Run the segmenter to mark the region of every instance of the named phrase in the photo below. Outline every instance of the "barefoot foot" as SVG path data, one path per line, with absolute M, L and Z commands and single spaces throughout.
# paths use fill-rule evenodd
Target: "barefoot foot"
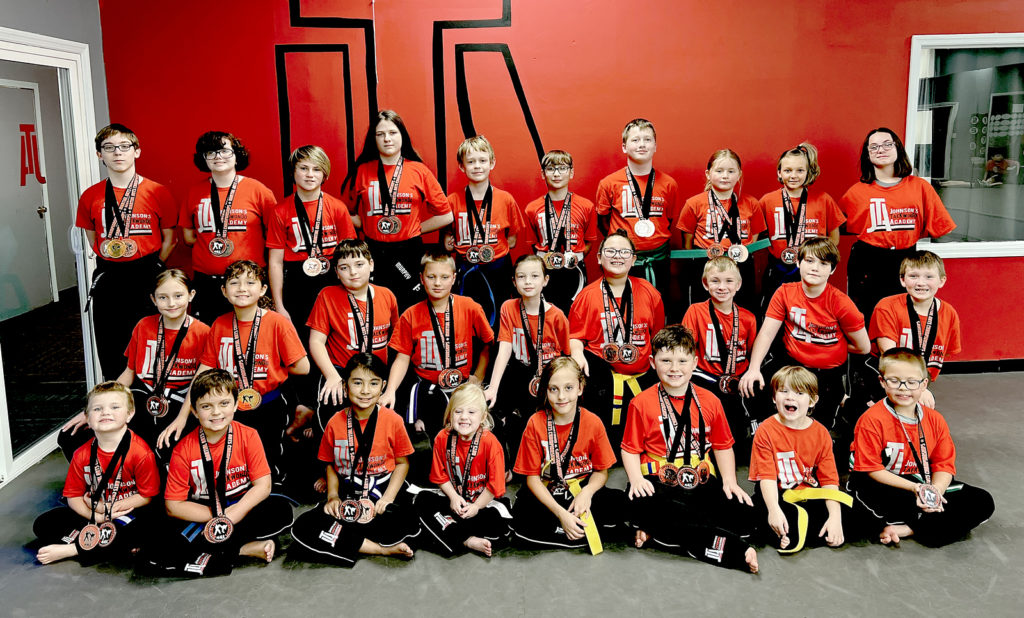
M 489 557 L 492 555 L 492 548 L 491 543 L 489 540 L 474 536 L 467 538 L 464 544 L 467 548 L 471 549 Z
M 884 528 L 880 535 L 880 539 L 881 543 L 886 545 L 899 543 L 901 539 L 911 536 L 913 533 L 912 529 L 905 525 L 889 525 Z
M 245 544 L 239 549 L 239 555 L 261 559 L 263 559 L 268 563 L 272 561 L 276 550 L 276 543 L 272 540 L 265 540 L 261 541 L 252 541 Z
M 50 564 L 57 561 L 73 557 L 78 555 L 78 547 L 74 544 L 53 544 L 42 547 L 38 552 L 36 558 L 42 564 Z
M 751 546 L 745 553 L 745 560 L 751 573 L 758 573 L 759 567 L 757 559 L 756 550 Z
M 641 530 L 637 530 L 635 537 L 635 546 L 640 549 L 649 538 L 649 535 L 645 531 Z
M 391 555 L 404 558 L 413 558 L 414 553 L 411 547 L 404 542 L 390 547 L 382 547 L 381 555 Z

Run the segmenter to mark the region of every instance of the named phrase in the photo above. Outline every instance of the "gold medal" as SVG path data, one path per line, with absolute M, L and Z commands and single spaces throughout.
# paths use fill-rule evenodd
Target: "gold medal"
M 245 388 L 238 392 L 238 409 L 244 411 L 249 411 L 258 408 L 262 400 L 260 393 L 253 388 Z
M 123 241 L 119 239 L 112 239 L 108 241 L 107 248 L 107 253 L 110 258 L 114 259 L 118 259 L 124 256 L 125 250 L 125 245 Z

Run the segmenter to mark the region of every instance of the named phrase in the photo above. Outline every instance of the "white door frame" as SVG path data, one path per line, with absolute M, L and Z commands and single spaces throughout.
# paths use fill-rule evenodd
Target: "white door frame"
M 65 143 L 71 145 L 68 164 L 80 192 L 100 180 L 100 172 L 93 142 L 96 126 L 92 86 L 90 51 L 87 44 L 6 28 L 0 26 L 0 59 L 57 68 L 59 85 L 62 93 L 61 104 Z M 0 360 L 0 489 L 8 485 L 11 480 L 50 453 L 56 446 L 57 429 L 14 458 L 12 450 L 5 385 L 3 379 L 3 368 Z M 84 234 L 77 231 L 70 234 L 77 256 L 76 265 L 81 308 L 84 304 L 95 265 L 95 256 L 85 249 Z M 86 380 L 89 388 L 95 385 L 99 373 L 98 362 L 93 351 L 91 316 L 83 313 L 82 326 L 86 365 Z M 71 203 L 71 221 L 75 220 L 75 204 Z

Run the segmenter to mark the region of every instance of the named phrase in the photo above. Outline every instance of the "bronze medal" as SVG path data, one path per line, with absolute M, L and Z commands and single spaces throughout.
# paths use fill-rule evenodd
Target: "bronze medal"
M 637 236 L 643 238 L 648 238 L 654 235 L 656 228 L 654 223 L 649 219 L 640 219 L 634 226 L 634 231 Z
M 320 275 L 324 270 L 321 261 L 315 257 L 310 257 L 302 262 L 302 269 L 305 274 L 310 277 L 315 277 Z
M 373 520 L 375 513 L 375 505 L 373 501 L 368 498 L 363 498 L 358 501 L 360 508 L 360 513 L 357 519 L 357 523 L 366 524 Z
M 707 248 L 707 253 L 708 259 L 714 259 L 721 256 L 725 254 L 725 248 L 719 243 L 714 243 Z
M 146 410 L 154 417 L 160 418 L 166 415 L 169 408 L 169 401 L 163 397 L 154 395 L 150 397 L 146 400 Z
M 529 391 L 531 396 L 536 397 L 539 391 L 540 381 L 540 377 L 536 376 L 530 380 L 529 385 Z
M 699 485 L 699 478 L 697 470 L 695 468 L 687 466 L 679 467 L 677 479 L 677 485 L 684 489 L 691 490 L 695 488 Z
M 481 263 L 489 263 L 493 261 L 495 256 L 495 252 L 493 248 L 485 245 L 481 247 L 479 252 L 480 258 Z
M 441 372 L 438 378 L 438 384 L 445 390 L 452 390 L 458 387 L 463 382 L 463 376 L 460 370 L 454 369 L 448 369 Z
M 620 346 L 618 352 L 619 362 L 626 364 L 631 364 L 637 361 L 639 357 L 639 348 L 631 343 L 627 343 Z
M 107 248 L 108 256 L 113 259 L 118 259 L 124 256 L 125 250 L 125 246 L 123 241 L 119 239 L 112 239 L 108 241 Z
M 117 533 L 117 529 L 114 523 L 110 521 L 106 521 L 99 525 L 99 535 L 98 546 L 102 548 L 110 547 Z
M 739 244 L 734 244 L 729 247 L 727 251 L 728 254 L 735 262 L 740 263 L 745 262 L 749 256 L 749 250 L 745 245 Z
M 724 375 L 720 377 L 718 384 L 720 392 L 724 394 L 730 394 L 735 393 L 738 386 L 738 379 L 732 375 Z
M 711 475 L 710 464 L 705 460 L 703 460 L 697 465 L 696 470 L 699 484 L 703 484 L 707 483 Z
M 357 522 L 361 515 L 362 508 L 358 501 L 349 499 L 341 502 L 341 519 L 346 522 L 353 523 Z
M 225 257 L 229 256 L 233 253 L 234 245 L 233 241 L 225 237 L 216 236 L 209 241 L 209 250 L 211 254 L 216 257 Z
M 934 509 L 938 508 L 941 503 L 941 498 L 937 488 L 933 485 L 928 483 L 919 485 L 917 490 L 918 496 L 922 504 L 929 508 Z
M 474 245 L 469 247 L 466 252 L 465 257 L 467 261 L 471 263 L 476 264 L 480 262 L 480 250 L 478 246 Z
M 78 544 L 81 549 L 85 551 L 89 551 L 95 548 L 99 543 L 101 538 L 100 533 L 100 529 L 98 525 L 90 523 L 83 527 L 80 532 L 78 540 Z
M 665 463 L 660 466 L 658 473 L 659 482 L 669 486 L 673 486 L 677 484 L 678 474 L 679 472 L 677 467 L 669 463 Z
M 225 516 L 211 518 L 205 525 L 203 529 L 203 534 L 207 541 L 211 543 L 221 543 L 227 540 L 231 535 L 233 531 L 233 522 Z
M 401 221 L 395 216 L 385 216 L 378 219 L 377 225 L 378 230 L 381 234 L 390 235 L 398 234 L 402 227 Z
M 610 342 L 602 347 L 602 354 L 604 359 L 609 363 L 613 363 L 619 361 L 619 346 Z
M 321 273 L 327 273 L 330 269 L 330 260 L 324 256 L 320 256 L 319 259 L 321 266 Z
M 260 393 L 253 388 L 245 388 L 238 392 L 238 409 L 244 411 L 249 411 L 258 408 L 262 400 Z
M 795 248 L 791 247 L 786 247 L 781 253 L 781 260 L 784 264 L 791 265 L 796 263 L 798 256 L 798 252 Z
M 124 252 L 124 257 L 129 258 L 134 257 L 138 252 L 138 243 L 134 240 L 126 237 L 123 241 L 125 249 Z
M 556 270 L 564 267 L 564 257 L 562 253 L 553 251 L 549 251 L 543 257 L 546 267 L 550 270 Z

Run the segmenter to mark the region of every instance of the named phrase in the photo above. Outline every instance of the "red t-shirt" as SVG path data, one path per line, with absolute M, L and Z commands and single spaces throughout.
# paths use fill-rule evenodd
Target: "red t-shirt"
M 266 245 L 268 249 L 283 249 L 285 262 L 303 261 L 309 257 L 295 208 L 294 196 L 273 207 L 269 219 Z M 356 238 L 356 232 L 346 205 L 340 200 L 324 192 L 321 220 L 321 232 L 323 256 L 329 259 L 333 256 L 335 248 L 340 240 Z M 302 203 L 309 219 L 310 241 L 314 241 L 313 230 L 315 225 L 318 200 Z
M 863 315 L 859 312 L 848 296 L 830 284 L 826 284 L 824 291 L 815 298 L 808 298 L 803 291 L 801 282 L 782 284 L 772 297 L 765 317 L 783 321 L 783 339 L 787 352 L 791 357 L 809 368 L 828 369 L 841 365 L 848 358 L 847 335 L 865 327 Z
M 853 185 L 841 199 L 839 205 L 848 218 L 846 231 L 857 235 L 857 239 L 877 247 L 903 249 L 913 247 L 921 237 L 938 238 L 952 231 L 956 225 L 937 194 L 930 184 L 921 178 L 910 175 L 893 187 L 884 187 L 876 183 L 867 184 L 859 182 Z
M 666 436 L 661 415 L 659 385 L 655 385 L 644 390 L 630 402 L 621 446 L 624 451 L 641 455 L 641 465 L 654 461 L 648 453 L 664 458 L 669 446 L 675 437 L 675 428 Z M 723 450 L 731 448 L 735 442 L 719 399 L 708 390 L 693 384 L 695 399 L 690 405 L 691 441 L 691 453 L 700 455 L 700 433 L 699 424 L 702 417 L 705 430 L 704 450 Z M 681 413 L 685 398 L 670 398 L 676 414 Z M 681 441 L 676 456 L 681 457 L 686 445 Z
M 409 456 L 415 451 L 405 429 L 402 418 L 396 413 L 388 408 L 378 407 L 376 427 L 368 460 L 369 476 L 378 476 L 392 473 L 396 466 L 396 458 Z M 333 466 L 339 477 L 346 478 L 351 474 L 352 464 L 347 431 L 347 415 L 350 409 L 345 408 L 334 415 L 327 424 L 318 452 L 318 459 Z M 366 464 L 361 459 L 355 471 L 355 475 L 363 475 Z M 369 421 L 368 418 L 358 421 L 364 431 Z M 358 439 L 353 431 L 354 449 L 358 451 Z
M 439 355 L 441 349 L 436 344 L 431 320 L 428 313 L 432 309 L 427 299 L 418 303 L 403 312 L 398 322 L 398 327 L 390 342 L 390 346 L 395 352 L 409 355 L 417 376 L 435 384 L 444 368 L 444 358 Z M 494 334 L 480 305 L 470 298 L 452 294 L 455 348 L 452 361 L 453 368 L 461 371 L 464 381 L 470 377 L 473 355 L 473 337 L 486 344 L 494 340 Z M 446 337 L 444 311 L 436 313 L 442 336 Z
M 863 413 L 855 426 L 854 441 L 851 448 L 854 454 L 854 471 L 863 472 L 886 470 L 898 475 L 921 474 L 910 446 L 922 457 L 917 422 L 909 423 L 900 420 L 888 407 L 885 401 L 880 401 Z M 932 474 L 944 471 L 954 476 L 955 470 L 956 451 L 946 421 L 936 410 L 921 406 L 923 413 L 921 421 L 927 446 L 929 463 Z
M 253 387 L 262 395 L 274 390 L 289 377 L 288 367 L 302 359 L 306 353 L 291 322 L 276 312 L 269 310 L 263 310 L 257 341 L 253 375 Z M 201 359 L 201 364 L 230 371 L 236 378 L 233 332 L 233 312 L 218 317 L 211 327 Z M 247 350 L 253 321 L 238 321 L 239 335 L 243 356 Z
M 596 212 L 593 202 L 576 194 L 570 194 L 570 206 L 568 238 L 570 250 L 579 253 L 583 252 L 585 243 L 597 241 L 600 239 L 596 223 Z M 529 233 L 529 239 L 535 251 L 545 252 L 551 249 L 545 212 L 545 196 L 532 201 L 526 206 L 524 214 L 525 223 Z M 554 218 L 550 223 L 553 230 L 561 213 L 565 199 L 552 201 Z M 563 252 L 563 241 L 560 240 L 558 249 Z M 564 231 L 559 235 L 564 238 Z
M 727 234 L 723 233 L 725 222 L 719 211 L 710 209 L 708 191 L 690 197 L 684 204 L 676 227 L 684 232 L 694 236 L 693 243 L 694 248 L 706 248 L 716 242 L 727 248 L 732 244 Z M 751 244 L 758 234 L 766 230 L 765 217 L 760 204 L 755 198 L 747 195 L 737 196 L 739 217 L 737 232 L 742 244 Z M 713 229 L 712 216 L 715 216 L 719 231 L 723 234 L 721 240 L 717 240 L 712 233 Z M 722 207 L 727 214 L 731 207 L 731 200 L 722 200 Z
M 124 257 L 113 260 L 123 262 L 135 260 L 159 252 L 162 246 L 162 229 L 174 229 L 177 219 L 177 208 L 173 196 L 164 186 L 140 176 L 138 187 L 130 221 L 128 227 L 129 237 L 138 244 L 138 252 L 130 258 Z M 105 208 L 105 194 L 106 180 L 90 186 L 79 198 L 76 216 L 76 227 L 96 232 L 95 242 L 92 247 L 99 259 L 106 259 L 100 253 L 100 244 L 107 239 L 107 232 L 111 222 L 106 221 Z M 119 203 L 125 192 L 124 188 L 114 187 L 114 194 Z
M 488 243 L 495 251 L 494 260 L 509 254 L 508 235 L 514 236 L 524 225 L 520 208 L 511 194 L 506 191 L 492 187 L 491 221 L 487 228 Z M 469 217 L 464 190 L 451 192 L 447 198 L 454 217 L 455 251 L 463 257 L 471 246 L 478 245 L 482 239 L 476 225 Z M 482 223 L 486 223 L 486 215 L 479 210 L 482 205 L 482 199 L 476 205 Z
M 646 280 L 633 277 L 628 277 L 632 288 L 633 310 L 631 343 L 639 348 L 638 358 L 633 364 L 610 363 L 614 371 L 623 374 L 643 374 L 649 366 L 648 358 L 652 352 L 651 343 L 654 336 L 665 325 L 664 308 L 660 293 Z M 599 279 L 583 288 L 574 301 L 570 311 L 570 338 L 580 340 L 584 343 L 585 349 L 602 358 L 602 345 L 615 342 L 606 338 L 606 318 L 603 300 L 603 279 Z M 614 302 L 619 303 L 620 298 L 616 298 Z
M 607 470 L 617 462 L 603 424 L 599 417 L 580 406 L 578 412 L 580 419 L 577 440 L 567 461 L 567 469 L 563 469 L 563 479 L 584 478 L 595 470 Z M 556 475 L 555 464 L 549 458 L 546 412 L 540 411 L 530 417 L 524 430 L 514 469 L 516 473 L 529 476 L 541 476 L 545 479 L 551 479 Z M 572 423 L 555 426 L 559 449 L 565 448 L 571 431 Z
M 264 267 L 265 232 L 270 213 L 276 202 L 274 195 L 265 185 L 255 179 L 241 176 L 231 206 L 227 228 L 227 238 L 234 243 L 234 249 L 229 256 L 217 257 L 210 253 L 209 244 L 216 235 L 216 224 L 210 198 L 211 187 L 209 178 L 192 186 L 182 204 L 178 218 L 179 228 L 195 230 L 197 241 L 192 247 L 192 263 L 195 271 L 211 275 L 222 275 L 228 266 L 237 260 L 251 260 Z M 218 187 L 220 205 L 223 210 L 230 189 L 229 187 Z
M 763 480 L 776 480 L 780 490 L 811 488 L 838 484 L 839 479 L 832 449 L 832 442 L 828 430 L 820 423 L 812 419 L 811 426 L 801 430 L 786 427 L 774 415 L 759 425 L 754 437 L 749 470 L 749 480 L 755 482 Z
M 149 498 L 160 495 L 160 476 L 155 457 L 149 446 L 138 436 L 128 430 L 131 436 L 129 448 L 124 461 L 120 466 L 123 470 L 115 501 L 125 499 L 137 494 Z M 86 497 L 89 492 L 93 474 L 90 464 L 91 447 L 96 438 L 92 438 L 74 452 L 67 473 L 63 493 L 63 497 Z M 115 454 L 98 448 L 97 459 L 104 471 Z M 119 468 L 114 468 L 106 489 L 112 490 Z
M 326 349 L 333 365 L 343 367 L 356 352 L 356 346 L 359 340 L 356 323 L 348 298 L 348 290 L 341 285 L 335 285 L 323 289 L 318 296 L 306 324 L 312 329 L 327 335 Z M 373 299 L 374 321 L 372 338 L 374 354 L 387 364 L 387 346 L 399 317 L 396 297 L 390 290 L 381 286 L 369 285 L 369 293 Z M 368 319 L 366 301 L 355 300 L 364 321 Z
M 723 358 L 710 314 L 709 301 L 691 304 L 683 316 L 682 325 L 690 331 L 696 341 L 698 352 L 698 368 L 701 372 L 711 376 L 720 376 L 725 373 L 720 362 Z M 735 375 L 739 376 L 746 372 L 749 360 L 749 355 L 756 337 L 757 329 L 756 319 L 751 312 L 733 303 L 733 309 L 739 312 L 739 330 L 737 343 Z M 733 315 L 723 313 L 715 309 L 722 335 L 727 347 L 731 341 L 733 330 Z
M 158 344 L 158 331 L 161 314 L 144 317 L 134 328 L 130 342 L 125 352 L 128 361 L 127 365 L 143 383 L 152 387 L 155 381 L 156 355 Z M 175 391 L 186 388 L 191 382 L 195 375 L 210 327 L 198 320 L 190 317 L 191 322 L 170 372 L 166 385 L 167 390 Z M 165 330 L 164 358 L 169 357 L 179 330 Z
M 817 237 L 826 237 L 832 230 L 836 229 L 846 221 L 846 217 L 829 193 L 808 190 L 808 200 L 805 206 L 805 239 Z M 764 194 L 760 201 L 760 207 L 765 219 L 769 238 L 771 242 L 769 249 L 770 253 L 777 258 L 781 258 L 782 251 L 787 247 L 786 226 L 782 193 L 784 188 Z M 796 214 L 799 209 L 799 198 L 791 198 L 792 213 Z
M 511 299 L 504 302 L 500 311 L 500 324 L 498 342 L 509 342 L 512 346 L 513 358 L 528 364 L 532 369 L 537 359 L 529 357 L 520 311 L 521 299 Z M 541 357 L 544 364 L 557 356 L 569 354 L 569 324 L 567 318 L 558 307 L 547 303 L 545 310 L 543 341 L 541 345 Z M 539 316 L 527 314 L 530 340 L 535 342 L 538 328 Z
M 872 314 L 869 330 L 869 336 L 873 343 L 880 337 L 891 339 L 899 347 L 913 348 L 913 336 L 911 328 L 918 328 L 918 319 L 922 330 L 927 320 L 927 315 L 918 315 L 912 327 L 906 304 L 907 294 L 899 294 L 880 299 Z M 937 328 L 935 339 L 927 365 L 932 382 L 938 377 L 946 356 L 957 354 L 961 351 L 960 323 L 957 311 L 948 303 L 935 298 L 937 319 L 933 328 Z M 927 342 L 921 341 L 922 348 Z
M 473 459 L 468 481 L 469 502 L 475 502 L 486 487 L 496 499 L 505 494 L 505 464 L 502 446 L 491 431 L 484 431 L 481 437 L 477 454 Z M 452 480 L 449 476 L 447 463 L 448 441 L 451 429 L 442 429 L 435 438 L 433 446 L 433 457 L 429 480 L 439 486 Z M 456 439 L 456 463 L 465 478 L 465 463 L 471 444 L 471 440 Z
M 448 201 L 437 179 L 423 163 L 404 159 L 397 197 L 392 196 L 396 214 L 402 226 L 399 233 L 390 235 L 379 233 L 378 222 L 384 215 L 377 173 L 378 160 L 361 164 L 357 171 L 354 185 L 343 197 L 349 208 L 360 216 L 364 235 L 370 239 L 385 242 L 395 242 L 421 236 L 420 226 L 423 221 L 432 217 L 450 212 Z M 396 166 L 385 165 L 385 175 L 389 186 Z
M 252 482 L 271 473 L 260 438 L 256 430 L 233 420 L 230 426 L 233 436 L 231 456 L 227 466 L 227 484 L 226 496 L 229 503 L 236 503 L 252 486 Z M 165 491 L 165 500 L 191 500 L 205 503 L 209 498 L 209 483 L 206 479 L 198 433 L 204 429 L 200 427 L 184 437 L 174 449 L 170 463 Z M 218 442 L 209 444 L 215 479 L 219 477 L 226 441 L 226 433 Z
M 596 210 L 599 215 L 611 215 L 609 233 L 624 228 L 638 251 L 652 250 L 660 247 L 670 240 L 673 225 L 679 215 L 678 186 L 675 180 L 666 173 L 655 170 L 655 184 L 653 188 L 649 216 L 650 220 L 655 226 L 655 233 L 647 238 L 639 237 L 634 231 L 635 224 L 639 221 L 642 213 L 642 199 L 647 187 L 650 175 L 635 175 L 641 193 L 638 197 L 634 195 L 626 174 L 626 168 L 622 168 L 602 179 L 597 189 Z

